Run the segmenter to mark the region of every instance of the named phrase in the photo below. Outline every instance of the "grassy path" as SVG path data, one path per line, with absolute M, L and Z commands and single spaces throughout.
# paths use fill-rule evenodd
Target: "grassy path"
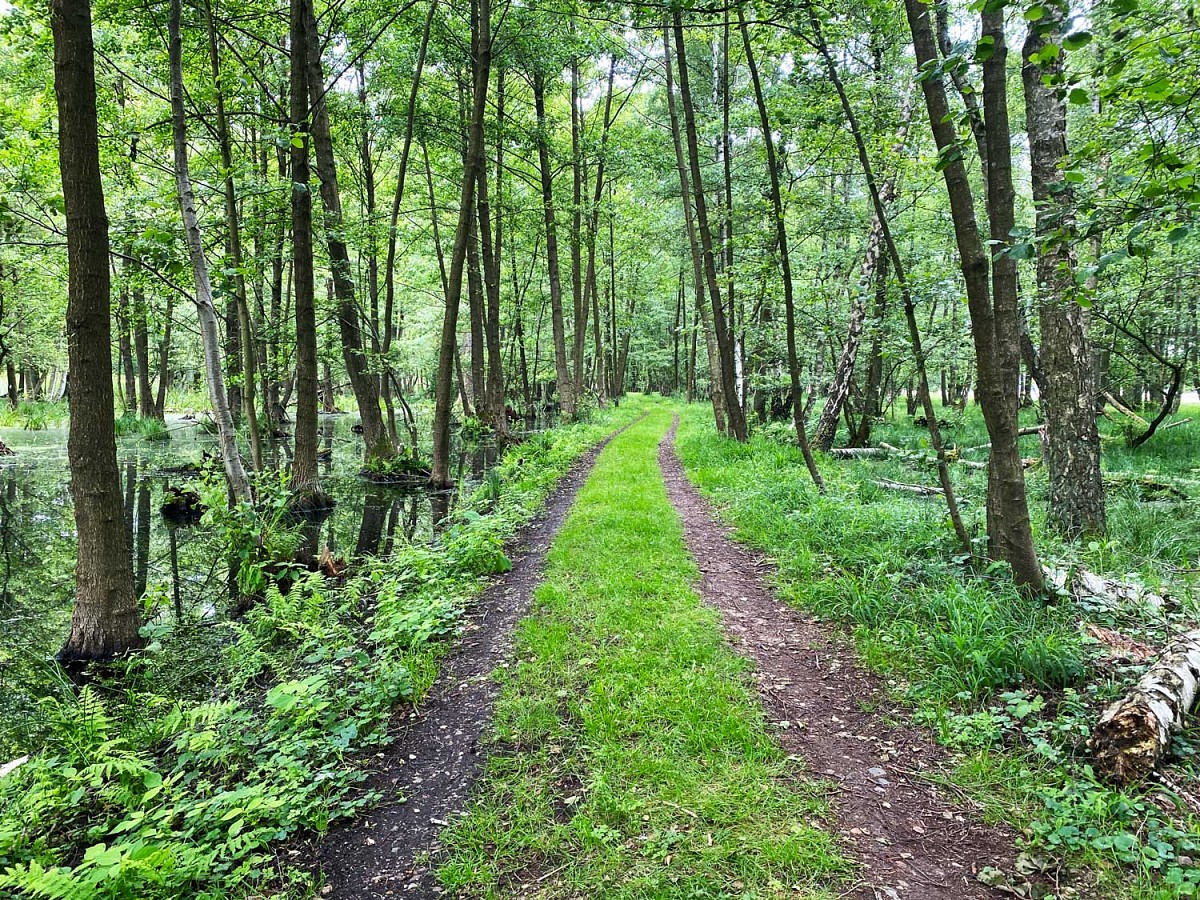
M 483 780 L 469 813 L 443 834 L 449 853 L 440 870 L 444 885 L 461 896 L 500 897 L 712 898 L 833 897 L 822 885 L 838 881 L 849 870 L 824 826 L 828 811 L 819 789 L 800 778 L 800 765 L 772 740 L 743 661 L 726 647 L 717 613 L 702 605 L 692 586 L 698 574 L 663 486 L 656 450 L 672 419 L 669 409 L 657 408 L 604 450 L 548 556 L 546 578 L 535 594 L 534 614 L 518 628 L 515 662 L 503 669 L 494 740 Z

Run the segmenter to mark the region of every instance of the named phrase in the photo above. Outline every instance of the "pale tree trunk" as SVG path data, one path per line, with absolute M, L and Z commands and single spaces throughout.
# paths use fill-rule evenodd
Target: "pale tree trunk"
M 468 242 L 475 213 L 475 190 L 484 161 L 484 122 L 491 61 L 490 0 L 472 0 L 473 52 L 473 90 L 471 114 L 458 220 L 447 282 L 446 307 L 440 342 L 433 427 L 433 453 L 430 481 L 435 486 L 450 485 L 450 419 L 453 403 L 454 361 L 456 354 L 457 323 Z
M 263 469 L 263 458 L 255 395 L 256 379 L 256 347 L 245 279 L 236 191 L 233 172 L 232 148 L 224 97 L 216 26 L 213 13 L 212 0 L 206 0 L 205 6 L 210 62 L 216 90 L 216 104 L 217 134 L 223 172 L 223 183 L 230 263 L 234 271 L 233 281 L 238 324 L 241 334 L 240 348 L 242 356 L 242 402 L 249 434 L 252 465 L 257 472 Z
M 1050 483 L 1048 523 L 1069 539 L 1106 531 L 1106 515 L 1100 442 L 1095 413 L 1095 389 L 1086 310 L 1075 300 L 1073 241 L 1075 233 L 1071 190 L 1063 187 L 1062 164 L 1067 152 L 1067 114 L 1057 86 L 1046 85 L 1044 78 L 1054 78 L 1062 73 L 1061 55 L 1040 64 L 1031 59 L 1046 46 L 1046 39 L 1058 40 L 1062 27 L 1062 10 L 1050 3 L 1045 18 L 1030 24 L 1023 50 L 1023 75 L 1027 130 L 1029 134 L 1033 197 L 1037 208 L 1039 312 L 1043 377 L 1039 384 L 1046 427 L 1046 453 Z
M 978 230 L 973 197 L 963 159 L 957 153 L 958 142 L 942 78 L 935 69 L 938 57 L 929 7 L 920 0 L 904 0 L 914 44 L 917 67 L 926 74 L 921 81 L 932 130 L 941 158 L 966 291 L 977 360 L 979 399 L 992 444 L 989 469 L 988 506 L 989 550 L 993 558 L 1011 565 L 1016 583 L 1029 590 L 1041 591 L 1044 580 L 1033 543 L 1017 434 L 1019 345 L 1018 313 L 1015 290 L 1015 271 L 1002 272 L 997 284 L 1002 295 L 995 298 L 989 280 L 989 260 Z M 994 54 L 985 64 L 985 106 L 988 111 L 988 175 L 992 233 L 1001 249 L 1009 244 L 1012 221 L 1011 157 L 1004 78 L 1005 50 L 1002 15 L 986 14 L 985 33 L 993 42 Z
M 679 91 L 683 112 L 684 126 L 694 202 L 696 228 L 699 238 L 705 279 L 712 308 L 714 330 L 721 361 L 721 374 L 725 406 L 730 432 L 736 440 L 744 442 L 747 438 L 746 424 L 736 385 L 733 341 L 723 307 L 707 210 L 707 201 L 702 181 L 696 122 L 689 84 L 682 12 L 676 9 L 672 14 L 676 58 L 678 62 Z
M 189 169 L 182 68 L 181 0 L 171 0 L 169 11 L 168 38 L 171 74 L 171 102 L 175 176 L 188 253 L 194 279 L 196 305 L 202 341 L 208 391 L 222 459 L 231 496 L 235 502 L 251 503 L 253 498 L 246 472 L 241 460 L 223 376 L 219 333 L 208 268 Z
M 808 441 L 800 402 L 800 369 L 796 341 L 796 324 L 794 290 L 785 215 L 780 184 L 773 131 L 743 11 L 739 5 L 738 11 L 739 25 L 759 115 L 766 153 L 777 246 L 779 250 L 784 293 L 787 358 L 794 424 L 800 448 L 811 478 L 819 490 L 824 491 L 824 482 L 816 465 Z
M 67 316 L 70 422 L 68 452 L 78 545 L 75 572 L 75 596 L 70 633 L 58 657 L 65 663 L 107 658 L 140 647 L 140 612 L 135 594 L 127 530 L 124 526 L 119 472 L 116 457 L 111 348 L 109 238 L 99 159 L 94 56 L 90 10 L 87 0 L 51 0 L 50 16 L 54 47 L 54 80 L 59 122 L 59 159 L 66 223 L 69 280 Z
M 295 377 L 296 411 L 294 428 L 295 442 L 291 473 L 292 503 L 298 507 L 321 505 L 327 501 L 319 485 L 317 457 L 318 448 L 318 364 L 315 301 L 315 286 L 309 156 L 309 97 L 305 16 L 305 0 L 290 0 L 290 155 L 292 230 L 292 272 L 295 326 Z
M 385 461 L 394 457 L 395 450 L 386 428 L 380 406 L 378 381 L 371 373 L 363 341 L 349 254 L 344 235 L 344 219 L 325 95 L 325 88 L 316 19 L 311 0 L 304 3 L 308 96 L 311 101 L 311 128 L 324 215 L 324 230 L 332 277 L 344 361 L 359 410 L 367 461 Z
M 556 215 L 554 206 L 552 172 L 549 154 L 545 101 L 545 81 L 542 73 L 534 73 L 532 80 L 537 120 L 537 144 L 546 235 L 546 252 L 550 293 L 555 365 L 560 404 L 565 418 L 575 418 L 576 400 L 573 389 L 573 382 L 567 360 L 565 326 L 563 317 L 562 296 L 558 248 Z
M 668 25 L 664 21 L 664 50 L 667 102 L 681 191 L 681 197 L 693 266 L 693 287 L 695 295 L 695 303 L 704 335 L 709 367 L 711 385 L 710 392 L 717 431 L 722 434 L 727 433 L 724 394 L 724 381 L 721 370 L 721 358 L 711 326 L 711 314 L 705 301 L 703 261 L 696 230 L 692 206 L 690 180 L 682 146 L 681 130 L 676 109 L 673 85 L 671 35 Z
M 825 453 L 833 446 L 841 413 L 850 393 L 864 326 L 867 318 L 868 298 L 873 292 L 876 272 L 885 251 L 882 226 L 878 216 L 874 216 L 870 230 L 847 330 L 847 334 L 827 396 L 826 403 L 819 418 L 812 440 L 813 447 Z M 893 150 L 897 155 L 904 150 L 911 114 L 911 105 L 905 100 L 901 118 L 901 124 Z M 885 208 L 894 202 L 896 194 L 896 177 L 894 173 L 880 188 L 880 198 Z

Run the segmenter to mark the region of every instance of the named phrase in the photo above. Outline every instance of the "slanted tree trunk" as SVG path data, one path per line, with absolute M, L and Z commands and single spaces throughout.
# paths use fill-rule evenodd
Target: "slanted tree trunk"
M 695 117 L 689 83 L 684 32 L 681 9 L 672 11 L 675 48 L 678 63 L 679 91 L 682 107 L 693 194 L 696 226 L 699 237 L 705 279 L 712 307 L 714 331 L 720 356 L 722 385 L 729 430 L 736 440 L 743 442 L 747 439 L 746 422 L 738 394 L 735 376 L 734 346 L 722 301 L 707 210 L 707 201 L 703 185 Z
M 978 395 L 992 444 L 989 469 L 988 512 L 989 552 L 994 559 L 1010 564 L 1017 584 L 1032 591 L 1042 591 L 1043 578 L 1033 541 L 1017 437 L 1019 338 L 1015 269 L 1004 264 L 995 285 L 989 285 L 989 259 L 978 230 L 973 197 L 958 142 L 941 74 L 936 70 L 938 55 L 928 6 L 920 0 L 904 0 L 931 127 L 941 159 L 967 294 L 978 367 Z M 1006 52 L 1002 12 L 985 14 L 985 35 L 992 41 L 993 55 L 984 64 L 987 120 L 988 190 L 992 236 L 1001 252 L 1008 246 L 1013 223 L 1011 165 L 1004 74 Z
M 867 298 L 872 292 L 876 272 L 885 253 L 883 230 L 879 217 L 873 218 L 861 269 L 859 283 L 852 306 L 846 337 L 827 396 L 826 403 L 818 420 L 811 444 L 817 449 L 825 453 L 832 447 L 836 434 L 839 417 L 850 394 L 862 333 L 867 317 Z M 902 111 L 901 124 L 893 149 L 897 154 L 903 151 L 911 116 L 911 106 L 906 100 Z M 896 177 L 894 173 L 880 188 L 880 198 L 885 207 L 892 205 L 896 195 Z
M 724 395 L 724 381 L 721 371 L 721 358 L 711 326 L 711 315 L 705 299 L 703 259 L 696 231 L 692 206 L 690 180 L 682 146 L 681 128 L 676 108 L 673 84 L 671 35 L 669 27 L 664 19 L 664 54 L 667 102 L 681 191 L 681 198 L 693 267 L 693 285 L 696 307 L 704 335 L 710 374 L 710 392 L 717 431 L 724 435 L 727 431 Z M 617 396 L 623 395 L 623 374 L 622 370 L 622 390 Z
M 329 258 L 344 361 L 359 410 L 367 462 L 384 461 L 395 457 L 395 448 L 386 429 L 380 405 L 378 380 L 371 372 L 363 340 L 349 255 L 344 232 L 344 221 L 329 119 L 325 99 L 326 94 L 316 18 L 311 0 L 304 3 L 308 96 L 311 101 L 311 131 L 324 214 L 325 241 Z
M 1089 741 L 1097 771 L 1119 784 L 1132 784 L 1149 776 L 1169 748 L 1172 734 L 1185 727 L 1186 718 L 1200 694 L 1200 630 L 1195 630 L 1178 637 L 1139 681 L 1135 689 L 1105 709 Z
M 252 466 L 257 472 L 263 469 L 263 457 L 256 405 L 256 347 L 247 291 L 241 241 L 241 235 L 233 170 L 232 147 L 224 97 L 216 25 L 213 13 L 212 0 L 206 0 L 205 6 L 210 63 L 216 89 L 216 121 L 218 142 L 223 172 L 223 182 L 229 261 L 233 270 L 234 296 L 240 340 L 242 383 L 241 402 L 249 432 Z
M 76 593 L 70 632 L 58 659 L 68 662 L 106 658 L 140 647 L 140 615 L 134 588 L 128 536 L 124 524 L 114 428 L 110 306 L 109 235 L 100 168 L 94 60 L 90 8 L 87 0 L 51 0 L 50 15 L 54 47 L 54 80 L 59 122 L 59 159 L 66 223 L 69 279 L 67 317 L 70 422 L 68 452 L 78 545 L 75 577 Z
M 458 219 L 446 290 L 446 308 L 440 341 L 433 426 L 433 452 L 430 481 L 435 486 L 450 485 L 450 419 L 453 403 L 453 380 L 457 341 L 457 323 L 468 242 L 475 214 L 475 190 L 484 161 L 484 122 L 491 61 L 490 0 L 472 0 L 472 48 L 473 88 L 472 105 Z
M 808 16 L 816 41 L 837 94 L 853 138 L 862 170 L 866 179 L 880 233 L 888 252 L 901 293 L 917 377 L 917 391 L 925 412 L 931 445 L 935 452 L 939 479 L 953 528 L 964 552 L 971 552 L 971 540 L 963 522 L 949 473 L 948 463 L 930 391 L 926 360 L 912 296 L 904 264 L 893 236 L 881 189 L 875 176 L 861 128 L 842 81 L 834 59 L 825 40 L 817 13 L 811 0 L 806 0 Z
M 573 389 L 573 382 L 567 360 L 565 326 L 563 316 L 561 283 L 559 263 L 556 216 L 553 198 L 553 176 L 549 155 L 547 124 L 545 109 L 545 78 L 540 72 L 534 74 L 532 82 L 537 120 L 537 145 L 546 237 L 546 251 L 551 307 L 551 314 L 556 374 L 560 405 L 564 416 L 569 419 L 574 418 L 576 411 L 576 399 Z
M 168 38 L 171 73 L 171 104 L 175 175 L 178 197 L 195 288 L 195 302 L 200 327 L 209 397 L 223 464 L 231 496 L 237 502 L 252 502 L 252 493 L 240 455 L 223 374 L 219 331 L 202 236 L 190 177 L 183 88 L 182 61 L 181 0 L 171 0 L 169 9 Z
M 1048 523 L 1067 538 L 1106 531 L 1106 516 L 1100 442 L 1095 413 L 1095 389 L 1086 310 L 1075 300 L 1073 241 L 1075 235 L 1072 192 L 1062 179 L 1062 163 L 1067 153 L 1066 110 L 1057 85 L 1045 84 L 1062 73 L 1061 55 L 1039 64 L 1032 58 L 1046 46 L 1047 38 L 1058 40 L 1062 27 L 1063 11 L 1052 2 L 1042 20 L 1031 22 L 1023 49 L 1023 75 L 1027 129 L 1029 135 L 1033 196 L 1037 210 L 1038 258 L 1037 271 L 1041 344 L 1040 363 L 1045 375 L 1039 383 L 1046 427 L 1046 453 L 1050 482 Z
M 811 478 L 819 490 L 824 490 L 824 482 L 816 465 L 808 441 L 800 402 L 800 369 L 796 341 L 796 325 L 794 291 L 786 224 L 773 135 L 768 111 L 743 11 L 738 7 L 739 24 L 763 134 L 771 192 L 772 209 L 776 230 L 776 242 L 779 249 L 784 298 L 788 372 L 792 401 L 793 420 L 799 445 Z
M 299 507 L 322 505 L 326 499 L 319 486 L 317 456 L 318 448 L 318 364 L 315 301 L 315 286 L 309 158 L 309 97 L 305 0 L 290 0 L 290 97 L 289 122 L 291 133 L 290 156 L 292 229 L 292 278 L 293 282 L 296 350 L 295 377 L 296 411 L 294 428 L 295 440 L 290 483 L 293 504 Z

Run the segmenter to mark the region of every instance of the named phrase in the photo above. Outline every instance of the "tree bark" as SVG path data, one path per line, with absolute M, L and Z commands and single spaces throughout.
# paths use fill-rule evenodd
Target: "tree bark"
M 1023 76 L 1027 130 L 1029 135 L 1033 197 L 1037 210 L 1038 259 L 1037 268 L 1041 346 L 1040 363 L 1045 375 L 1039 385 L 1046 428 L 1046 453 L 1050 482 L 1048 523 L 1068 539 L 1106 531 L 1106 515 L 1100 442 L 1095 413 L 1095 389 L 1086 310 L 1075 300 L 1073 241 L 1075 235 L 1072 193 L 1062 180 L 1062 164 L 1067 152 L 1067 112 L 1056 87 L 1043 81 L 1062 74 L 1061 55 L 1040 64 L 1032 60 L 1046 45 L 1046 37 L 1057 38 L 1062 28 L 1062 10 L 1052 2 L 1042 20 L 1030 23 L 1023 51 Z
M 503 152 L 504 100 L 505 77 L 502 70 L 497 81 L 496 196 L 494 224 L 488 189 L 486 166 L 479 166 L 478 194 L 477 203 L 486 296 L 484 328 L 488 362 L 485 391 L 485 417 L 499 439 L 505 439 L 508 430 L 506 413 L 500 314 L 503 240 L 502 194 L 504 163 Z
M 175 176 L 178 197 L 195 288 L 195 302 L 200 327 L 209 397 L 223 464 L 231 496 L 235 502 L 253 502 L 250 486 L 238 449 L 236 433 L 229 408 L 222 366 L 219 330 L 189 168 L 182 68 L 181 0 L 170 0 L 168 38 L 171 74 L 171 102 Z
M 289 160 L 292 185 L 291 199 L 292 219 L 292 277 L 293 283 L 296 351 L 295 378 L 296 412 L 294 428 L 295 444 L 291 475 L 292 503 L 298 507 L 322 505 L 326 499 L 319 486 L 317 458 L 318 448 L 318 363 L 315 304 L 315 286 L 309 154 L 309 96 L 305 0 L 290 0 L 290 103 L 289 114 L 291 137 Z
M 946 186 L 966 289 L 978 370 L 978 395 L 992 444 L 989 469 L 988 508 L 989 552 L 994 559 L 1009 563 L 1019 586 L 1040 593 L 1044 584 L 1033 541 L 1017 437 L 1019 344 L 1014 271 L 1008 266 L 996 283 L 1002 296 L 994 297 L 989 280 L 989 260 L 977 228 L 974 201 L 940 73 L 936 70 L 938 55 L 928 6 L 920 0 L 904 0 L 925 100 Z M 985 14 L 985 35 L 992 40 L 993 56 L 984 64 L 989 158 L 987 164 L 992 235 L 1001 249 L 1008 245 L 1012 224 L 1011 158 L 1004 77 L 1005 50 L 1002 15 Z
M 59 160 L 65 210 L 69 274 L 67 322 L 70 422 L 68 452 L 78 545 L 75 579 L 76 593 L 70 632 L 58 659 L 69 662 L 110 657 L 140 647 L 140 613 L 134 590 L 128 535 L 124 526 L 115 437 L 111 349 L 109 235 L 100 167 L 94 59 L 90 9 L 87 0 L 52 0 L 50 8 L 54 50 L 54 79 L 59 121 Z
M 430 481 L 435 486 L 450 485 L 450 419 L 453 402 L 454 361 L 457 342 L 457 323 L 468 242 L 475 213 L 475 190 L 484 160 L 484 123 L 491 59 L 490 0 L 472 0 L 473 52 L 473 97 L 457 227 L 446 292 L 446 308 L 440 341 L 433 427 L 433 452 Z
M 328 113 L 316 18 L 312 0 L 305 0 L 304 5 L 308 96 L 311 102 L 311 132 L 324 211 L 324 230 L 332 277 L 343 356 L 360 415 L 367 463 L 394 458 L 395 450 L 386 428 L 380 406 L 378 379 L 372 375 L 363 341 L 350 260 L 344 231 L 345 227 Z
M 664 19 L 664 51 L 667 103 L 681 191 L 681 198 L 693 267 L 693 285 L 696 307 L 704 335 L 710 374 L 710 392 L 714 413 L 714 422 L 719 433 L 726 434 L 728 427 L 725 414 L 724 381 L 721 370 L 721 358 L 711 326 L 711 316 L 705 298 L 703 259 L 696 231 L 692 206 L 690 180 L 682 146 L 681 128 L 676 108 L 673 84 L 671 36 L 669 26 Z
M 721 362 L 721 374 L 725 406 L 730 432 L 736 440 L 743 442 L 748 438 L 744 414 L 738 395 L 735 377 L 734 347 L 726 318 L 717 276 L 715 259 L 699 156 L 697 132 L 688 74 L 682 12 L 677 9 L 672 12 L 675 49 L 678 62 L 679 92 L 684 115 L 684 129 L 691 173 L 691 185 L 694 197 L 696 226 L 699 237 L 704 273 L 712 308 L 714 330 Z
M 546 234 L 546 252 L 551 305 L 551 314 L 556 374 L 560 404 L 565 418 L 574 418 L 576 411 L 576 400 L 573 390 L 573 381 L 567 360 L 565 326 L 563 317 L 562 296 L 558 249 L 556 216 L 553 198 L 553 175 L 550 162 L 545 104 L 545 79 L 541 73 L 534 73 L 532 81 L 537 121 L 536 143 L 538 151 L 542 200 Z

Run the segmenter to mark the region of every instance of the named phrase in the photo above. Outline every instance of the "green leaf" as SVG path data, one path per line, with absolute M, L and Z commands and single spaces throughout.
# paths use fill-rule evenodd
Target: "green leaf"
M 1093 38 L 1092 34 L 1087 31 L 1077 31 L 1066 36 L 1063 41 L 1063 46 L 1069 51 L 1077 50 L 1085 46 L 1091 42 Z
M 1168 243 L 1172 245 L 1177 245 L 1187 238 L 1191 231 L 1190 226 L 1183 225 L 1178 226 L 1171 230 L 1167 236 Z
M 1087 90 L 1077 87 L 1071 90 L 1068 95 L 1068 101 L 1073 104 L 1080 105 L 1087 105 L 1090 101 L 1090 96 Z

